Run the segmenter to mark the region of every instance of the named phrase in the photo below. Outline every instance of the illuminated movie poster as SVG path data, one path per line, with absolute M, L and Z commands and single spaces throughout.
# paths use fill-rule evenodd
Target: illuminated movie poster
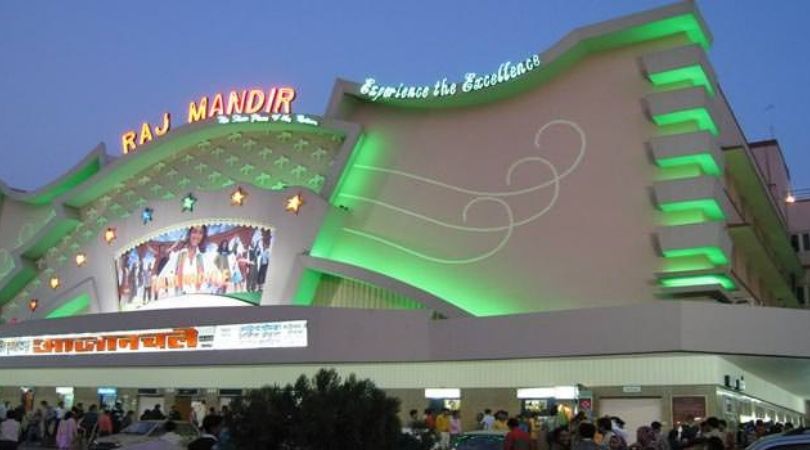
M 271 229 L 227 224 L 206 224 L 181 228 L 161 234 L 124 252 L 116 261 L 120 309 L 127 311 L 148 307 L 155 302 L 171 298 L 178 298 L 190 294 L 210 294 L 231 297 L 258 305 L 267 276 L 271 249 Z

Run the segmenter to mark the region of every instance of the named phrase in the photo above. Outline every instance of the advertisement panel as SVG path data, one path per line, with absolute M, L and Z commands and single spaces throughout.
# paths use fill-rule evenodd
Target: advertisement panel
M 270 262 L 272 231 L 267 228 L 240 225 L 208 223 L 179 228 L 163 233 L 124 251 L 116 260 L 116 268 L 120 311 L 129 311 L 153 307 L 155 302 L 192 294 L 210 294 L 230 297 L 258 305 L 266 281 Z
M 222 350 L 234 350 L 272 348 L 287 348 L 306 347 L 308 343 L 307 320 L 269 322 L 138 330 L 131 330 L 0 338 L 0 357 L 108 354 L 162 352 Z

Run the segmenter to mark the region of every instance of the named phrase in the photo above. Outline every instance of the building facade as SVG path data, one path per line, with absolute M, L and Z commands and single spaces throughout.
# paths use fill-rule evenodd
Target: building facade
M 483 408 L 548 410 L 552 404 L 626 416 L 631 426 L 656 418 L 669 424 L 714 414 L 735 422 L 759 418 L 803 423 L 809 391 L 800 374 L 810 375 L 806 258 L 810 245 L 810 206 L 792 186 L 777 141 L 747 142 L 705 53 L 713 40 L 694 3 L 683 2 L 574 30 L 548 50 L 492 69 L 429 85 L 388 85 L 371 77 L 357 83 L 338 79 L 323 117 L 297 113 L 293 87 L 233 91 L 193 100 L 180 118 L 187 124 L 172 129 L 170 114 L 123 134 L 118 158 L 99 147 L 61 178 L 32 193 L 0 186 L 0 301 L 2 308 L 0 383 L 4 399 L 68 399 L 89 404 L 117 399 L 140 411 L 156 402 L 188 409 L 193 401 L 225 402 L 249 388 L 288 381 L 323 366 L 368 377 L 402 400 L 403 410 L 443 404 L 461 408 L 467 427 Z

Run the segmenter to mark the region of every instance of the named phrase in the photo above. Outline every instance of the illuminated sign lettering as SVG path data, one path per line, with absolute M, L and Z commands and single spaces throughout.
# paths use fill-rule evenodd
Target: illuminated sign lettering
M 238 114 L 253 114 L 262 112 L 266 114 L 274 114 L 278 113 L 287 114 L 292 113 L 291 104 L 297 95 L 293 88 L 284 87 L 282 88 L 272 88 L 266 93 L 261 90 L 255 89 L 230 92 L 227 97 L 217 93 L 209 102 L 209 97 L 202 97 L 198 102 L 189 102 L 188 113 L 188 124 L 216 116 Z
M 319 124 L 318 120 L 306 115 L 300 114 L 252 114 L 248 115 L 242 114 L 235 114 L 230 116 L 224 115 L 217 116 L 217 121 L 219 124 L 267 122 L 273 122 L 294 123 L 313 126 L 318 126 Z
M 171 114 L 167 112 L 163 113 L 162 125 L 152 127 L 148 122 L 143 122 L 140 128 L 140 134 L 134 130 L 126 131 L 122 136 L 122 145 L 123 153 L 126 154 L 135 150 L 137 146 L 143 145 L 151 141 L 156 137 L 160 137 L 168 133 L 171 128 Z
M 500 64 L 497 70 L 493 72 L 482 74 L 471 72 L 465 74 L 461 83 L 455 82 L 449 83 L 446 77 L 430 85 L 408 85 L 401 83 L 396 86 L 378 84 L 375 78 L 367 78 L 360 88 L 360 93 L 373 101 L 392 99 L 399 100 L 438 98 L 453 96 L 462 93 L 474 92 L 493 87 L 524 75 L 538 68 L 541 64 L 540 55 L 534 55 L 514 64 L 510 61 Z
M 292 103 L 296 96 L 296 90 L 290 87 L 270 88 L 266 91 L 259 89 L 233 90 L 226 94 L 218 93 L 210 98 L 206 96 L 189 103 L 187 113 L 187 123 L 192 123 L 220 116 L 241 115 L 253 116 L 258 115 L 282 115 L 286 116 L 292 114 Z M 136 150 L 136 148 L 168 133 L 171 128 L 171 116 L 170 112 L 164 112 L 160 125 L 152 125 L 148 122 L 143 122 L 138 129 L 125 132 L 121 136 L 122 152 L 127 154 Z
M 307 321 L 294 321 L 187 327 L 166 329 L 138 330 L 90 333 L 0 338 L 0 357 L 25 356 L 81 355 L 131 353 L 250 349 L 304 347 L 308 346 Z

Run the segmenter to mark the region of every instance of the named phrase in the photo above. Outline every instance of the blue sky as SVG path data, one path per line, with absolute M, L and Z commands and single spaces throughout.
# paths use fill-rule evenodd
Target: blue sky
M 468 71 L 487 71 L 506 60 L 516 60 L 547 49 L 573 28 L 672 2 L 655 0 L 433 1 L 384 2 L 348 1 L 120 2 L 85 1 L 81 2 L 36 1 L 0 2 L 0 178 L 12 186 L 29 190 L 46 184 L 69 169 L 101 141 L 106 141 L 109 153 L 119 153 L 119 134 L 147 120 L 157 123 L 163 110 L 182 115 L 189 100 L 231 88 L 287 84 L 297 87 L 296 112 L 323 114 L 335 77 L 359 80 L 371 75 L 385 83 L 428 83 L 445 76 L 456 78 Z M 810 41 L 804 30 L 810 2 L 769 2 L 749 0 L 706 0 L 697 2 L 716 40 L 710 54 L 721 84 L 749 140 L 769 138 L 773 132 L 780 141 L 790 167 L 795 187 L 810 187 L 810 132 L 804 108 L 810 101 L 807 81 Z

